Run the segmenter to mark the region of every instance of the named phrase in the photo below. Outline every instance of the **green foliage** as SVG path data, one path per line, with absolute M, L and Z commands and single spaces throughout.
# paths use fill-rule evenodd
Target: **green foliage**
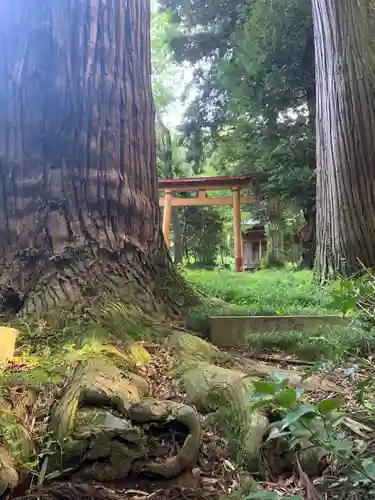
M 273 254 L 268 252 L 261 267 L 265 269 L 269 268 L 271 269 L 280 268 L 284 268 L 286 263 L 282 261 Z
M 59 351 L 63 345 L 70 345 L 74 344 L 82 348 L 87 342 L 96 341 L 101 341 L 108 337 L 108 334 L 97 321 L 90 308 L 77 308 L 77 310 L 66 310 L 57 312 L 53 319 L 37 315 L 21 318 L 14 321 L 12 325 L 20 331 L 20 335 L 17 340 L 17 346 L 21 352 L 26 352 L 37 353 L 44 350 L 50 350 L 50 352 Z M 98 312 L 96 308 L 94 312 Z
M 178 97 L 176 91 L 179 82 L 183 76 L 184 69 L 175 62 L 169 46 L 170 41 L 176 36 L 177 32 L 176 26 L 172 22 L 172 14 L 169 12 L 162 13 L 158 12 L 153 12 L 151 22 L 152 71 L 152 78 L 153 92 L 155 103 L 159 111 L 166 111 L 169 107 Z
M 309 449 L 309 454 L 313 451 L 318 461 L 326 457 L 333 458 L 339 465 L 337 478 L 324 478 L 318 487 L 321 494 L 341 494 L 340 498 L 344 498 L 346 493 L 352 490 L 366 498 L 375 487 L 375 465 L 373 457 L 364 455 L 362 446 L 345 433 L 342 423 L 346 417 L 342 399 L 337 397 L 324 399 L 316 403 L 301 403 L 301 396 L 305 397 L 302 390 L 290 387 L 289 382 L 275 377 L 267 380 L 251 380 L 254 390 L 249 396 L 249 403 L 247 408 L 240 410 L 232 405 L 228 405 L 224 393 L 217 392 L 216 397 L 221 399 L 218 409 L 213 418 L 215 423 L 225 434 L 238 459 L 245 463 L 244 436 L 248 430 L 244 426 L 244 422 L 248 421 L 241 412 L 263 411 L 268 415 L 273 415 L 267 434 L 266 444 L 270 445 L 274 440 L 287 442 L 290 450 L 294 452 L 297 460 L 302 462 L 305 452 Z M 242 493 L 242 498 L 282 498 L 275 492 L 258 491 L 256 485 L 252 484 L 249 492 Z M 239 494 L 234 494 L 233 498 L 239 498 Z
M 212 316 L 222 316 L 231 315 L 244 316 L 248 315 L 248 309 L 243 307 L 230 305 L 220 301 L 218 302 L 208 300 L 210 299 L 205 299 L 205 303 L 191 308 L 186 313 L 186 323 L 188 327 L 194 331 L 199 331 L 204 332 L 208 325 L 208 318 Z
M 323 326 L 313 332 L 303 333 L 294 331 L 282 332 L 274 332 L 258 334 L 251 333 L 247 337 L 247 345 L 251 350 L 271 353 L 280 352 L 286 353 L 300 357 L 304 359 L 315 360 L 325 359 L 334 360 L 339 360 L 350 357 L 367 357 L 371 355 L 375 352 L 375 336 L 372 332 L 366 331 L 353 325 L 349 327 L 343 327 Z
M 141 314 L 139 310 L 119 299 L 115 300 L 108 298 L 100 305 L 94 305 L 90 307 L 77 307 L 76 309 L 64 310 L 57 312 L 54 318 L 35 315 L 15 320 L 11 326 L 19 330 L 20 334 L 17 340 L 17 347 L 23 353 L 35 355 L 39 358 L 45 355 L 47 360 L 48 356 L 65 352 L 86 349 L 93 345 L 100 345 L 112 338 L 120 339 L 125 346 L 139 340 L 149 340 L 157 330 L 157 327 L 152 325 L 149 319 Z
M 316 404 L 298 404 L 300 394 L 297 390 L 287 386 L 287 382 L 270 380 L 266 383 L 256 383 L 255 402 L 255 408 L 268 407 L 273 407 L 282 414 L 282 419 L 270 425 L 268 441 L 276 439 L 287 439 L 292 449 L 296 451 L 297 456 L 305 451 L 307 446 L 315 449 L 320 457 L 333 456 L 346 466 L 343 470 L 342 476 L 332 485 L 327 485 L 327 491 L 336 486 L 347 491 L 354 488 L 367 493 L 375 487 L 375 465 L 373 457 L 363 457 L 360 450 L 356 448 L 355 443 L 347 438 L 340 429 L 340 425 L 345 415 L 343 408 L 343 401 L 338 398 L 325 399 Z
M 210 297 L 214 297 L 218 301 L 208 301 L 203 305 L 190 309 L 187 314 L 187 323 L 191 329 L 205 331 L 209 316 L 235 315 L 239 316 L 256 315 L 282 315 L 309 314 L 320 315 L 332 312 L 332 285 L 323 286 L 316 283 L 310 271 L 275 270 L 263 270 L 253 274 L 224 271 L 201 271 L 185 269 L 184 274 L 188 281 L 197 289 Z M 311 332 L 303 332 L 292 331 L 284 332 L 252 333 L 247 336 L 247 345 L 252 350 L 272 353 L 283 352 L 312 360 L 328 359 L 338 360 L 350 357 L 369 357 L 375 350 L 375 336 L 372 331 L 364 329 L 356 321 L 348 326 L 323 326 Z M 339 311 L 340 302 L 338 302 L 335 311 Z M 339 285 L 334 283 L 333 288 L 335 291 Z
M 174 12 L 174 21 L 180 25 L 180 31 L 171 42 L 177 59 L 188 61 L 198 66 L 195 84 L 199 91 L 197 100 L 190 106 L 184 129 L 194 157 L 210 156 L 210 151 L 214 151 L 212 159 L 220 172 L 225 173 L 243 172 L 249 169 L 259 172 L 262 190 L 269 194 L 276 194 L 310 208 L 314 203 L 314 129 L 315 107 L 314 54 L 311 8 L 310 0 L 276 0 L 270 3 L 266 0 L 211 2 L 196 0 L 192 3 L 179 0 L 161 0 L 161 6 Z
M 183 235 L 188 255 L 193 257 L 195 260 L 207 265 L 214 265 L 221 244 L 223 239 L 223 221 L 218 211 L 213 207 L 185 207 L 181 212 L 181 219 L 184 230 Z
M 327 306 L 330 300 L 329 288 L 315 283 L 311 272 L 307 271 L 279 270 L 262 270 L 255 273 L 237 273 L 226 271 L 198 271 L 186 269 L 184 273 L 188 281 L 198 289 L 211 297 L 215 297 L 235 306 L 247 311 L 247 315 L 265 315 L 324 314 L 327 310 Z
M 362 325 L 370 329 L 375 325 L 375 278 L 373 274 L 369 272 L 365 272 L 362 276 L 351 279 L 344 279 L 336 280 L 332 288 L 330 308 L 340 310 L 344 316 L 356 312 Z

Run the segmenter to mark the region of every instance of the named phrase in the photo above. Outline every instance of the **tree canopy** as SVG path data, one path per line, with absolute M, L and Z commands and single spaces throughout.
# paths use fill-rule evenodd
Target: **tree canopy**
M 265 0 L 212 2 L 208 5 L 201 0 L 189 3 L 175 0 L 160 0 L 164 11 L 173 12 L 172 20 L 179 27 L 170 43 L 177 61 L 188 61 L 194 66 L 197 98 L 189 105 L 182 128 L 190 158 L 199 166 L 207 157 L 218 173 L 235 174 L 249 172 L 257 172 L 260 192 L 267 197 L 280 197 L 287 205 L 291 203 L 303 210 L 306 221 L 310 226 L 313 240 L 315 215 L 315 94 L 313 26 L 310 0 L 276 0 L 271 3 Z M 310 255 L 310 268 L 314 259 Z
M 284 197 L 304 203 L 300 198 L 301 184 L 306 188 L 306 183 L 314 184 L 313 169 L 306 150 L 313 154 L 315 105 L 314 54 L 311 9 L 310 1 L 280 0 L 270 3 L 264 0 L 255 0 L 251 2 L 211 2 L 208 10 L 204 1 L 188 3 L 169 0 L 161 0 L 164 9 L 172 9 L 175 13 L 173 20 L 179 23 L 180 29 L 171 42 L 177 60 L 187 60 L 195 65 L 195 83 L 199 91 L 197 99 L 189 108 L 183 130 L 193 146 L 197 144 L 197 134 L 204 143 L 211 142 L 225 160 L 231 159 L 226 169 L 234 172 L 252 169 L 267 174 L 266 188 L 278 192 Z M 296 171 L 295 182 L 281 182 Z

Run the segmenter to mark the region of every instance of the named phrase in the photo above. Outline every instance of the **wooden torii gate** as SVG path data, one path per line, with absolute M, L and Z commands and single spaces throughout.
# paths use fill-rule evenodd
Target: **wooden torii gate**
M 237 272 L 241 272 L 243 264 L 243 252 L 241 232 L 241 213 L 240 208 L 241 204 L 250 204 L 254 203 L 256 199 L 254 195 L 241 195 L 241 189 L 248 188 L 254 177 L 250 175 L 245 176 L 227 177 L 190 178 L 180 179 L 165 179 L 159 180 L 159 190 L 164 192 L 164 196 L 159 199 L 160 206 L 164 207 L 163 222 L 163 232 L 165 241 L 167 246 L 169 245 L 171 210 L 172 206 L 198 206 L 229 205 L 233 205 L 234 239 L 235 262 Z M 232 196 L 221 196 L 207 197 L 207 191 L 220 191 L 223 190 L 232 190 Z M 187 192 L 193 192 L 197 193 L 196 197 L 190 198 L 175 198 L 175 193 L 185 193 Z

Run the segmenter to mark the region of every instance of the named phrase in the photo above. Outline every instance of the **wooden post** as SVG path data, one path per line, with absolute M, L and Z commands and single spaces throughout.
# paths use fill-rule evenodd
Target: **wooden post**
M 240 199 L 240 188 L 232 188 L 233 200 L 233 207 L 234 229 L 234 243 L 235 259 L 236 271 L 241 273 L 243 264 L 243 258 L 241 236 L 241 222 Z
M 163 224 L 163 233 L 165 242 L 167 247 L 169 247 L 170 222 L 171 216 L 171 212 L 173 193 L 172 191 L 165 191 L 164 202 Z

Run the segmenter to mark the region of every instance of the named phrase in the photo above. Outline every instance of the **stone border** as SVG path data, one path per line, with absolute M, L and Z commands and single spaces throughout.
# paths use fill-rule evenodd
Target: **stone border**
M 209 340 L 218 347 L 222 348 L 226 348 L 246 346 L 246 336 L 253 333 L 263 333 L 293 331 L 306 332 L 310 332 L 324 325 L 339 326 L 349 326 L 350 320 L 337 316 L 327 315 L 329 316 L 217 316 L 209 318 Z

